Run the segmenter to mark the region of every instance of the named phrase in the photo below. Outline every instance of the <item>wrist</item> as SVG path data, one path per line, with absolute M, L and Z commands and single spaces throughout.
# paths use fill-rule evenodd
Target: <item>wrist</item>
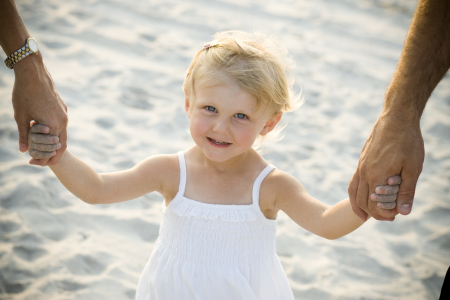
M 388 89 L 386 93 L 385 100 L 382 111 L 379 118 L 385 119 L 396 122 L 400 122 L 406 125 L 411 126 L 413 125 L 420 126 L 420 119 L 425 106 L 419 106 L 415 100 L 419 95 L 414 95 L 408 92 L 404 93 L 390 89 Z
M 45 68 L 41 52 L 39 52 L 38 55 L 30 55 L 20 61 L 14 65 L 14 68 L 13 68 L 15 76 L 16 79 L 26 77 L 34 77 L 39 76 L 39 75 Z

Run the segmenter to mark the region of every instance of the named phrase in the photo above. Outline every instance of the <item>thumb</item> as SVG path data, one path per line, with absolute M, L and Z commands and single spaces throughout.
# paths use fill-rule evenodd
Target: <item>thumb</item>
M 21 153 L 25 153 L 28 149 L 28 135 L 30 128 L 30 122 L 24 118 L 16 121 L 17 123 L 19 134 L 19 150 Z
M 397 209 L 399 213 L 403 215 L 407 215 L 411 212 L 412 206 L 414 199 L 415 190 L 418 179 L 418 177 L 408 173 L 402 172 L 401 176 L 402 180 L 399 190 L 397 198 Z

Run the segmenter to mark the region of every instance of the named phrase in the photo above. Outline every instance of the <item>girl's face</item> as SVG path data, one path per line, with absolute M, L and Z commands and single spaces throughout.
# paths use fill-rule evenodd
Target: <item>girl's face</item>
M 190 132 L 195 142 L 207 158 L 213 161 L 219 162 L 223 162 L 247 152 L 252 146 L 259 134 L 265 135 L 273 129 L 281 118 L 281 112 L 274 116 L 272 111 L 266 106 L 262 105 L 256 111 L 257 101 L 251 94 L 240 88 L 234 80 L 222 73 L 220 85 L 209 87 L 203 87 L 197 84 L 195 88 L 196 100 L 189 102 L 188 98 L 185 99 L 185 109 L 190 120 Z

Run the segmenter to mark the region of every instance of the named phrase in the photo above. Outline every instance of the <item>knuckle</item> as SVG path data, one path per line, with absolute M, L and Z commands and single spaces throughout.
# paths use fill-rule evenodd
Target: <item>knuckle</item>
M 61 122 L 66 126 L 63 127 L 66 127 L 69 121 L 69 119 L 67 113 L 61 118 Z
M 31 149 L 33 150 L 29 151 L 29 153 L 32 158 L 37 159 L 41 158 L 40 152 L 36 150 Z
M 383 186 L 378 186 L 377 188 L 376 186 L 375 192 L 378 194 L 386 194 L 386 188 Z
M 381 206 L 382 209 L 393 209 L 396 205 L 397 204 L 390 202 L 386 202 L 388 203 L 383 203 Z
M 405 203 L 412 203 L 414 198 L 415 192 L 415 190 L 413 189 L 411 190 L 401 190 L 397 195 L 398 198 L 401 198 L 402 201 L 400 202 Z
M 48 121 L 46 125 L 51 129 L 53 129 L 54 130 L 59 128 L 60 123 L 56 120 L 51 120 L 49 121 Z
M 348 192 L 351 197 L 353 197 L 356 192 L 356 187 L 355 187 L 353 182 L 351 182 L 348 187 Z

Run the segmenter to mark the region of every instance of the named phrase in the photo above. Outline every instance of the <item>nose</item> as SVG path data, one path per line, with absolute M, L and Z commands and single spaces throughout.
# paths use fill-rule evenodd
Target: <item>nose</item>
M 228 134 L 229 126 L 228 121 L 224 119 L 220 118 L 218 118 L 214 125 L 213 130 L 215 132 L 221 134 Z

